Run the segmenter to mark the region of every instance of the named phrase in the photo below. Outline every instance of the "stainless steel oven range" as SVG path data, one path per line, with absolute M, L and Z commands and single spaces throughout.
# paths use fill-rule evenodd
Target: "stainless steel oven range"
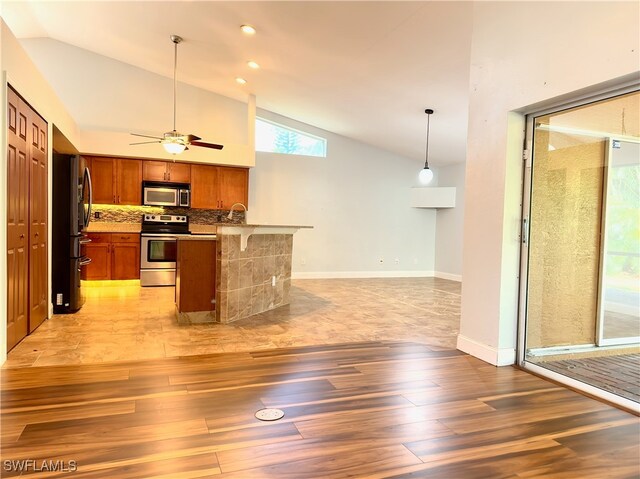
M 141 286 L 160 286 L 175 285 L 175 280 L 177 245 L 177 237 L 190 235 L 188 216 L 175 215 L 144 214 L 141 231 L 141 245 L 140 278 Z

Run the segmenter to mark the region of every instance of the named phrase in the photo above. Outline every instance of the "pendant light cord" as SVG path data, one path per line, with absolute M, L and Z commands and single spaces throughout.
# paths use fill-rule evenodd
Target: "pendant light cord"
M 174 40 L 174 74 L 173 97 L 173 131 L 176 132 L 176 108 L 177 100 L 176 102 L 177 90 L 177 55 L 178 41 Z
M 426 138 L 426 143 L 425 164 L 425 168 L 429 168 L 428 164 L 429 146 L 430 121 L 430 117 L 434 110 L 428 109 L 424 112 L 427 113 L 427 117 Z

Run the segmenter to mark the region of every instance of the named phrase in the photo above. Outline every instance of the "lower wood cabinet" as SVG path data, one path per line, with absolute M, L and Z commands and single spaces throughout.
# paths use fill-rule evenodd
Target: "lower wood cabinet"
M 88 237 L 92 241 L 85 245 L 84 254 L 91 259 L 91 263 L 83 268 L 83 280 L 116 280 L 139 279 L 140 271 L 140 235 L 131 233 L 88 233 Z

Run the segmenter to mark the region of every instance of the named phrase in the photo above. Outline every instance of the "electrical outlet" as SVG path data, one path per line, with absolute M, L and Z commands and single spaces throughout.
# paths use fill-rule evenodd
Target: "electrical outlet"
M 100 219 L 101 215 L 101 212 L 97 211 L 95 211 L 94 214 L 94 218 L 96 219 Z
M 414 264 L 417 265 L 418 263 L 418 259 L 416 258 L 414 258 Z
M 394 264 L 400 264 L 400 260 L 399 258 L 395 258 L 394 262 L 396 263 Z
M 272 287 L 275 287 L 276 285 L 276 276 L 274 276 L 276 275 L 272 276 L 272 280 L 271 283 Z

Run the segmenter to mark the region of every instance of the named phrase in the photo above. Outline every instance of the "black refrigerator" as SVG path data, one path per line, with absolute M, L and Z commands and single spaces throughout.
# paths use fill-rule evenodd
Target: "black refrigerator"
M 82 255 L 82 245 L 90 241 L 82 232 L 90 222 L 92 192 L 90 174 L 84 159 L 80 155 L 61 154 L 54 151 L 53 158 L 52 249 L 52 296 L 55 314 L 70 313 L 78 311 L 84 303 L 81 280 L 81 270 L 92 261 Z

